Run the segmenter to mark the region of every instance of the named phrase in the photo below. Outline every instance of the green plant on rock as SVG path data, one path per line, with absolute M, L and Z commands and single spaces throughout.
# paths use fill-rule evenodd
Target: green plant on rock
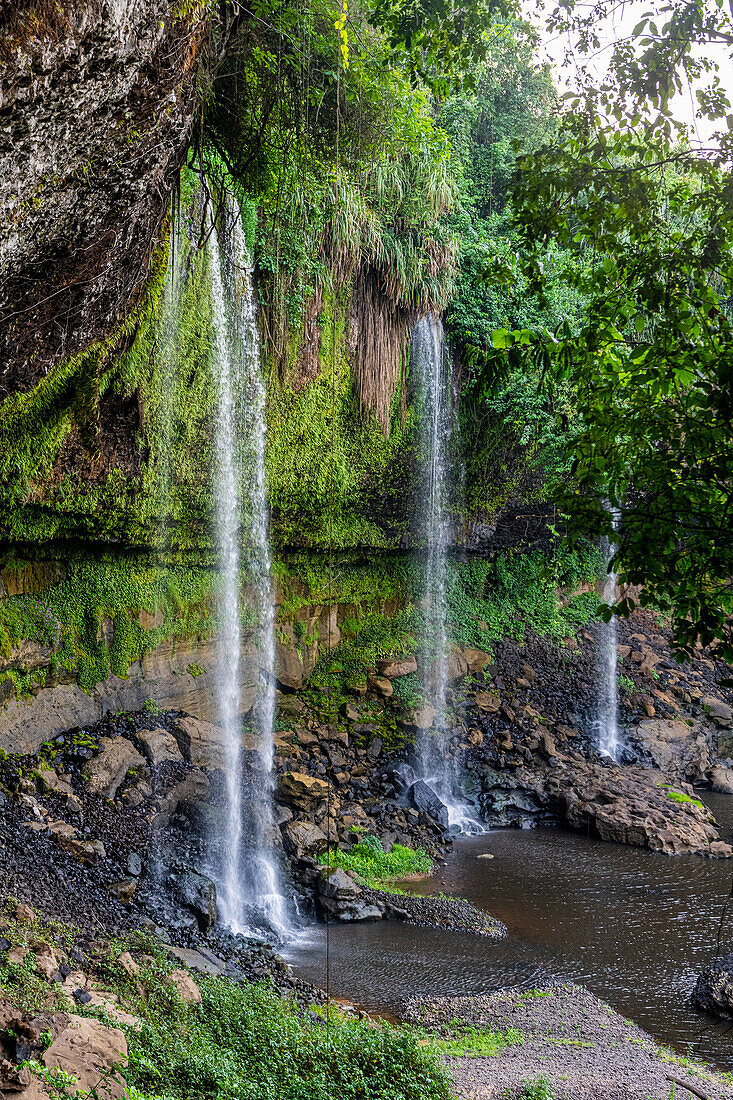
M 398 844 L 393 844 L 389 852 L 385 852 L 378 837 L 371 835 L 364 837 L 347 851 L 330 847 L 323 859 L 327 866 L 355 872 L 368 887 L 381 888 L 390 882 L 416 874 L 429 874 L 432 869 L 432 860 L 422 848 L 414 849 Z

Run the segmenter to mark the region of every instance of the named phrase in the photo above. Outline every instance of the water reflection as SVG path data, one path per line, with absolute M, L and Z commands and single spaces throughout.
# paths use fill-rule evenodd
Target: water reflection
M 666 857 L 549 828 L 528 831 L 499 830 L 456 842 L 454 855 L 435 877 L 411 888 L 415 892 L 441 891 L 463 895 L 507 924 L 510 936 L 499 943 L 472 935 L 416 928 L 389 921 L 360 926 L 330 926 L 330 989 L 380 1012 L 397 1013 L 406 997 L 487 992 L 507 986 L 531 987 L 557 981 L 580 982 L 647 1029 L 657 1040 L 733 1070 L 733 1032 L 694 1010 L 688 1000 L 699 970 L 713 956 L 725 900 L 731 891 L 733 863 L 692 857 Z M 321 985 L 325 980 L 325 931 L 320 927 L 290 952 L 297 973 Z M 726 836 L 733 834 L 733 798 L 709 796 Z M 722 950 L 733 949 L 733 905 L 723 930 Z M 493 859 L 476 859 L 487 852 Z

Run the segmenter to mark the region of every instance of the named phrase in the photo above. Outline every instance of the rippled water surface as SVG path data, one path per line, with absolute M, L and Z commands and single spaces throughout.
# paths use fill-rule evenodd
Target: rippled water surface
M 506 923 L 509 937 L 499 942 L 468 934 L 417 928 L 394 922 L 329 926 L 330 991 L 381 1012 L 397 1012 L 406 997 L 480 993 L 510 986 L 531 987 L 558 981 L 580 982 L 647 1029 L 657 1040 L 684 1051 L 692 1044 L 696 1055 L 733 1070 L 733 1031 L 694 1010 L 688 1003 L 698 972 L 713 955 L 721 917 L 733 880 L 733 862 L 657 855 L 645 851 L 589 839 L 577 834 L 547 828 L 529 831 L 501 830 L 457 842 L 452 856 L 436 876 L 410 888 L 417 893 L 443 892 L 460 894 Z M 326 932 L 322 926 L 310 930 L 288 956 L 298 974 L 324 986 L 326 981 Z M 733 797 L 705 795 L 728 838 L 733 832 Z M 723 931 L 722 950 L 733 949 L 733 902 Z

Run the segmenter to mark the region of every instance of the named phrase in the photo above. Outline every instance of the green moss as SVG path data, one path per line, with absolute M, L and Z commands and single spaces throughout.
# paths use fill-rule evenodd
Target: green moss
M 52 650 L 51 670 L 62 667 L 77 673 L 80 686 L 88 691 L 111 674 L 126 677 L 130 665 L 163 641 L 175 637 L 204 634 L 213 627 L 212 608 L 215 580 L 211 571 L 183 566 L 164 567 L 128 558 L 110 558 L 104 561 L 83 559 L 70 562 L 66 578 L 43 593 L 14 596 L 0 602 L 0 623 L 11 644 L 31 640 Z M 13 679 L 20 693 L 41 681 L 46 672 L 28 674 L 31 679 L 11 670 L 4 675 Z M 159 625 L 142 626 L 146 616 Z
M 666 797 L 670 800 L 676 803 L 682 804 L 689 803 L 703 810 L 704 806 L 702 802 L 682 792 L 670 788 L 666 790 Z

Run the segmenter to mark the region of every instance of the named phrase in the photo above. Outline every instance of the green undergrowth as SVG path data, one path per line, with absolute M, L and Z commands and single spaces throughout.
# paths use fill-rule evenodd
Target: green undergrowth
M 385 852 L 378 837 L 366 836 L 347 851 L 330 847 L 323 859 L 327 866 L 355 872 L 367 886 L 379 889 L 394 881 L 416 874 L 429 874 L 433 865 L 432 860 L 423 849 L 414 849 L 398 844 L 393 844 L 389 852 Z
M 52 674 L 62 668 L 76 673 L 81 687 L 88 691 L 111 674 L 126 677 L 131 664 L 164 640 L 185 635 L 199 636 L 213 628 L 212 601 L 215 579 L 211 571 L 187 566 L 156 566 L 126 558 L 112 558 L 108 561 L 82 560 L 70 563 L 65 579 L 41 593 L 16 595 L 0 601 L 0 653 L 10 659 L 12 647 L 25 640 L 34 642 L 51 650 L 49 670 Z M 12 678 L 19 693 L 23 693 L 23 676 L 11 669 L 0 678 Z M 30 674 L 36 678 L 46 672 Z
M 583 554 L 558 548 L 550 555 L 538 551 L 499 555 L 489 559 L 450 560 L 446 566 L 446 589 L 448 641 L 461 647 L 477 647 L 491 654 L 495 640 L 508 637 L 522 642 L 528 629 L 557 642 L 574 634 L 578 626 L 595 620 L 600 602 L 594 591 L 579 594 L 562 606 L 558 598 L 558 588 L 569 590 L 596 580 L 602 569 L 601 555 L 590 545 Z M 380 658 L 416 654 L 427 662 L 440 654 L 442 639 L 434 631 L 420 601 L 426 584 L 420 562 L 403 557 L 388 559 L 389 578 L 379 607 L 379 569 L 367 568 L 362 603 L 355 599 L 341 623 L 341 642 L 335 649 L 321 658 L 312 681 L 322 687 L 355 686 L 365 682 L 366 674 Z M 396 700 L 406 706 L 415 705 L 422 695 L 420 676 L 412 674 L 394 682 Z M 323 565 L 317 586 L 301 585 L 299 599 L 328 601 L 327 571 Z M 397 610 L 383 610 L 384 603 L 399 599 L 403 602 Z M 358 592 L 359 567 L 354 566 L 353 592 Z M 293 592 L 295 586 L 293 573 L 288 580 Z M 331 591 L 339 590 L 335 579 Z
M 61 1009 L 123 1027 L 128 1043 L 128 1064 L 122 1067 L 133 1100 L 326 1100 L 338 1095 L 339 1100 L 451 1100 L 449 1081 L 435 1051 L 425 1048 L 410 1029 L 358 1020 L 337 1010 L 314 1006 L 309 1013 L 267 982 L 238 984 L 222 977 L 195 976 L 201 995 L 201 1005 L 183 1003 L 167 978 L 177 965 L 154 938 L 135 932 L 124 938 L 101 941 L 90 949 L 91 960 L 84 968 L 98 986 L 116 993 L 126 1009 L 142 1022 L 142 1028 L 121 1025 L 106 1016 L 104 1008 L 82 1009 L 66 1000 L 57 987 L 35 975 L 32 951 L 21 965 L 10 965 L 0 952 L 0 994 L 28 1012 Z M 74 928 L 38 919 L 22 926 L 13 920 L 8 906 L 4 935 L 13 943 L 50 943 L 62 951 L 79 941 Z M 118 960 L 123 951 L 132 951 L 140 966 L 140 973 L 130 978 Z M 68 1095 L 69 1082 L 60 1082 L 59 1100 Z
M 504 1030 L 480 1029 L 473 1026 L 465 1026 L 457 1022 L 453 1026 L 444 1029 L 439 1036 L 429 1035 L 427 1041 L 430 1049 L 446 1057 L 490 1057 L 500 1055 L 510 1047 L 524 1044 L 526 1036 L 518 1029 L 510 1026 Z

